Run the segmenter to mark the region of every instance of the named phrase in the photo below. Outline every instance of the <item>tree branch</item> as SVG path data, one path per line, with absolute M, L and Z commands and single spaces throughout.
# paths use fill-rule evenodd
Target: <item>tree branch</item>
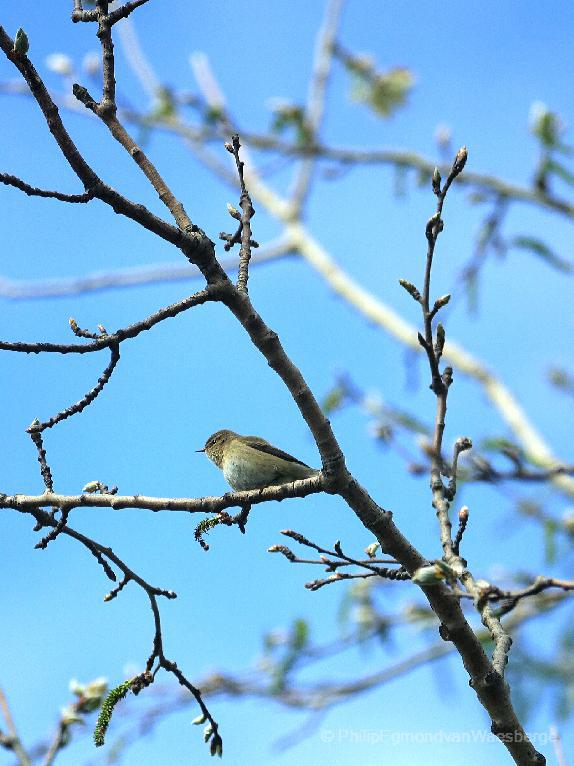
M 1 687 L 0 689 L 0 709 L 4 718 L 8 730 L 8 734 L 3 734 L 0 730 L 0 746 L 7 750 L 12 751 L 20 766 L 32 766 L 32 762 L 28 754 L 24 748 L 18 734 L 7 699 Z
M 12 42 L 0 27 L 0 45 L 26 78 L 62 151 L 86 187 L 116 209 L 141 223 L 178 246 L 189 260 L 197 264 L 217 298 L 227 306 L 245 329 L 254 344 L 286 385 L 314 437 L 321 456 L 323 472 L 316 480 L 326 491 L 340 495 L 379 542 L 383 551 L 391 555 L 411 574 L 427 562 L 401 533 L 392 520 L 392 514 L 382 509 L 347 471 L 343 454 L 328 421 L 300 372 L 285 353 L 277 336 L 264 322 L 254 308 L 247 294 L 232 285 L 214 257 L 213 246 L 201 230 L 193 226 L 182 206 L 115 118 L 113 70 L 113 51 L 110 39 L 106 44 L 105 12 L 109 3 L 97 0 L 96 10 L 99 15 L 104 48 L 104 91 L 100 114 L 114 135 L 132 154 L 174 217 L 181 232 L 152 216 L 149 212 L 108 191 L 104 194 L 102 183 L 79 154 L 62 125 L 55 106 L 26 56 L 12 53 Z M 464 617 L 458 600 L 445 585 L 421 587 L 441 623 L 441 637 L 453 642 L 461 656 L 477 696 L 491 717 L 493 730 L 502 739 L 517 764 L 541 764 L 544 760 L 531 745 L 512 707 L 508 691 L 498 672 L 498 659 L 495 652 L 495 666 L 488 660 L 479 641 Z M 217 725 L 203 704 L 199 693 L 164 655 L 156 596 L 170 593 L 153 588 L 131 570 L 109 549 L 65 526 L 60 530 L 111 561 L 148 593 L 156 626 L 153 651 L 148 660 L 148 673 L 155 663 L 174 673 L 180 682 L 190 690 L 213 726 L 212 753 L 214 743 L 219 748 Z M 28 502 L 25 509 L 34 515 L 39 525 L 54 527 L 57 523 L 51 514 Z M 52 351 L 69 352 L 54 344 L 25 348 L 12 345 L 11 350 Z M 78 91 L 79 96 L 90 109 L 98 109 L 87 92 Z M 107 337 L 92 344 L 110 345 Z M 441 387 L 433 375 L 436 390 Z M 115 343 L 121 341 L 116 332 Z
M 248 504 L 254 505 L 273 500 L 280 501 L 290 498 L 304 497 L 324 491 L 322 476 L 315 476 L 308 479 L 303 479 L 282 485 L 272 486 L 261 489 L 231 492 L 221 496 L 209 496 L 197 498 L 166 498 L 141 495 L 96 494 L 88 492 L 78 495 L 64 495 L 48 491 L 40 495 L 27 495 L 21 494 L 9 495 L 0 493 L 0 508 L 9 508 L 26 513 L 42 508 L 55 507 L 70 510 L 76 508 L 109 508 L 113 510 L 132 509 L 142 509 L 156 512 L 167 511 L 208 514 L 217 513 L 232 507 L 242 507 Z
M 217 289 L 208 287 L 176 303 L 161 309 L 144 319 L 110 334 L 103 334 L 90 343 L 82 344 L 58 344 L 43 342 L 18 342 L 0 341 L 0 350 L 4 350 L 28 353 L 59 353 L 63 354 L 72 353 L 84 354 L 119 345 L 127 339 L 135 338 L 142 332 L 149 330 L 157 324 L 167 318 L 172 318 L 194 306 L 217 299 Z

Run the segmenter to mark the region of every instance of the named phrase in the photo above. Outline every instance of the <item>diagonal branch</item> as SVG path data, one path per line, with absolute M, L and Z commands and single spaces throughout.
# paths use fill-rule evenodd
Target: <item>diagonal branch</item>
M 226 280 L 226 276 L 215 260 L 213 244 L 204 233 L 192 225 L 184 232 L 159 218 L 144 206 L 132 202 L 105 184 L 83 158 L 63 125 L 57 108 L 35 68 L 25 54 L 14 52 L 14 42 L 0 25 L 0 47 L 7 57 L 22 74 L 45 117 L 48 126 L 66 160 L 83 184 L 86 190 L 112 207 L 115 212 L 126 216 L 182 250 L 187 259 L 198 266 L 208 281 Z
M 17 760 L 19 766 L 32 766 L 32 760 L 22 744 L 15 725 L 7 699 L 1 687 L 0 690 L 0 709 L 6 723 L 8 734 L 5 734 L 0 730 L 0 746 L 7 750 L 12 751 Z
M 72 416 L 81 412 L 89 405 L 93 402 L 109 381 L 114 370 L 120 358 L 119 343 L 114 343 L 110 345 L 111 359 L 94 387 L 84 395 L 81 400 L 57 413 L 57 414 L 47 420 L 29 428 L 29 432 L 33 429 L 34 431 L 41 432 Z
M 244 327 L 253 342 L 286 385 L 312 433 L 321 455 L 325 489 L 341 496 L 368 530 L 374 534 L 384 552 L 392 556 L 411 574 L 428 563 L 421 553 L 415 549 L 394 524 L 391 513 L 382 509 L 347 470 L 344 458 L 329 422 L 298 369 L 286 355 L 276 334 L 271 331 L 257 313 L 248 296 L 229 285 L 222 289 L 221 298 Z M 529 740 L 513 708 L 508 689 L 494 668 L 465 617 L 457 600 L 445 585 L 421 587 L 441 623 L 441 634 L 444 639 L 452 641 L 461 655 L 472 686 L 491 719 L 493 730 L 505 745 L 518 764 L 541 764 L 543 760 Z
M 188 689 L 195 699 L 203 715 L 212 727 L 212 750 L 214 742 L 221 745 L 221 738 L 218 732 L 218 724 L 212 716 L 203 699 L 201 691 L 189 681 L 176 664 L 165 656 L 163 642 L 161 619 L 158 604 L 158 597 L 164 597 L 170 600 L 176 598 L 176 593 L 170 590 L 159 588 L 150 584 L 133 570 L 118 556 L 108 547 L 104 546 L 91 538 L 65 525 L 61 533 L 76 540 L 89 550 L 101 564 L 102 559 L 106 559 L 114 564 L 124 575 L 122 582 L 105 600 L 109 601 L 119 593 L 127 583 L 131 581 L 135 583 L 147 594 L 152 612 L 154 623 L 153 649 L 147 661 L 145 674 L 140 677 L 141 688 L 152 683 L 158 670 L 162 668 L 173 674 L 181 685 Z M 37 508 L 32 512 L 36 519 L 38 525 L 55 527 L 56 523 L 51 515 Z M 157 666 L 152 674 L 152 669 L 157 660 Z
M 51 198 L 70 203 L 86 203 L 93 199 L 94 195 L 93 191 L 87 191 L 81 194 L 66 194 L 58 191 L 46 190 L 34 187 L 13 175 L 5 173 L 0 173 L 0 182 L 6 185 L 12 186 L 24 192 L 29 196 L 36 196 L 46 198 Z
M 125 340 L 137 337 L 141 333 L 149 330 L 157 324 L 168 318 L 172 318 L 192 307 L 217 299 L 217 292 L 215 288 L 208 287 L 176 303 L 161 309 L 144 319 L 110 334 L 104 334 L 89 343 L 83 344 L 60 344 L 41 342 L 20 342 L 0 341 L 0 350 L 5 350 L 26 353 L 73 353 L 84 354 L 119 345 Z

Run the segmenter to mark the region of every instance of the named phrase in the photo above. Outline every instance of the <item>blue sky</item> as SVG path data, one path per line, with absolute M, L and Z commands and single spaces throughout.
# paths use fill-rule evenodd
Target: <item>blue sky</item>
M 409 148 L 433 157 L 437 124 L 451 127 L 454 147 L 469 146 L 469 169 L 528 185 L 538 151 L 527 125 L 532 102 L 543 101 L 571 124 L 574 5 L 537 3 L 353 2 L 346 5 L 340 37 L 347 49 L 372 54 L 380 67 L 411 67 L 417 81 L 407 108 L 385 122 L 349 99 L 347 74 L 335 67 L 323 137 L 336 145 Z M 122 346 L 122 359 L 110 383 L 92 407 L 46 434 L 45 442 L 58 491 L 76 493 L 91 479 L 120 485 L 120 492 L 183 497 L 225 492 L 224 479 L 196 449 L 219 427 L 260 434 L 313 465 L 319 460 L 310 435 L 284 387 L 223 307 L 209 304 L 166 322 Z M 244 537 L 227 528 L 214 531 L 207 555 L 192 539 L 197 516 L 89 509 L 73 512 L 71 524 L 108 545 L 151 582 L 178 591 L 179 599 L 163 605 L 167 653 L 195 680 L 212 669 L 239 671 L 256 662 L 265 632 L 305 617 L 317 639 L 333 633 L 343 589 L 329 587 L 312 594 L 302 586 L 317 573 L 265 553 L 285 528 L 294 528 L 328 548 L 337 538 L 357 554 L 372 540 L 347 508 L 333 497 L 313 498 L 256 508 Z M 1 513 L 4 629 L 0 677 L 27 742 L 50 733 L 72 677 L 87 680 L 102 674 L 119 683 L 127 663 L 142 666 L 150 650 L 152 623 L 144 598 L 131 586 L 110 605 L 101 601 L 109 584 L 91 557 L 64 538 L 39 552 L 29 517 Z M 304 100 L 322 3 L 209 3 L 152 2 L 133 15 L 140 40 L 162 82 L 177 89 L 195 91 L 189 54 L 205 51 L 233 114 L 246 130 L 265 132 L 271 121 L 270 98 Z M 333 764 L 393 762 L 397 766 L 421 759 L 421 744 L 383 744 L 380 732 L 482 732 L 489 726 L 456 659 L 423 669 L 333 711 L 296 747 L 277 753 L 272 743 L 305 720 L 304 716 L 261 701 L 211 702 L 224 733 L 227 763 Z M 547 385 L 545 372 L 552 363 L 571 367 L 571 280 L 525 252 L 512 251 L 504 261 L 489 260 L 482 275 L 479 312 L 471 315 L 460 297 L 448 315 L 447 332 L 500 373 L 559 456 L 571 461 L 572 408 Z M 305 263 L 291 259 L 252 269 L 249 293 L 320 399 L 329 391 L 338 372 L 347 372 L 365 388 L 431 422 L 434 406 L 421 359 L 408 374 L 404 349 L 345 305 Z M 421 282 L 425 249 L 424 224 L 435 206 L 430 189 L 410 181 L 399 198 L 389 168 L 365 167 L 346 171 L 338 180 L 318 176 L 305 217 L 309 229 L 351 275 L 411 321 L 419 322 L 417 307 L 398 286 L 399 277 Z M 97 202 L 84 206 L 68 206 L 0 188 L 3 251 L 1 274 L 12 279 L 53 278 L 177 260 L 179 254 Z M 42 488 L 34 449 L 25 430 L 34 417 L 45 419 L 83 396 L 109 361 L 106 355 L 33 357 L 2 354 L 3 437 L 0 441 L 1 491 L 39 493 Z M 120 328 L 199 288 L 198 281 L 32 302 L 1 301 L 0 338 L 69 341 L 68 316 L 84 327 Z M 382 505 L 393 510 L 398 525 L 430 559 L 441 553 L 426 480 L 409 477 L 400 458 L 376 446 L 363 415 L 347 410 L 331 419 L 352 471 Z M 511 517 L 511 497 L 471 486 L 458 499 L 472 507 L 464 553 L 475 575 L 488 578 L 495 567 L 566 576 L 567 569 L 546 565 L 538 526 Z M 30 99 L 2 96 L 0 168 L 35 185 L 73 193 L 81 191 Z M 154 136 L 145 148 L 192 217 L 214 240 L 229 224 L 225 203 L 236 203 L 236 192 L 212 177 L 174 136 Z M 47 6 L 27 1 L 3 8 L 0 21 L 11 35 L 22 25 L 30 38 L 30 56 L 51 88 L 63 85 L 44 63 L 50 52 L 66 52 L 78 64 L 97 47 L 93 26 L 71 24 L 67 2 Z M 63 113 L 68 129 L 90 163 L 117 190 L 165 215 L 156 195 L 103 126 L 81 115 Z M 435 296 L 450 291 L 471 250 L 485 208 L 468 205 L 468 190 L 454 188 L 447 201 L 434 278 Z M 188 710 L 171 719 L 126 754 L 125 764 L 204 763 L 210 758 Z M 475 384 L 455 374 L 447 422 L 447 444 L 459 436 L 509 435 Z M 508 235 L 537 233 L 565 259 L 573 256 L 572 224 L 528 206 L 515 206 L 504 229 Z M 317 668 L 327 678 L 347 678 L 387 666 L 426 640 L 411 628 L 404 647 L 378 647 Z M 506 764 L 510 759 L 499 743 L 447 745 L 439 736 L 424 746 L 425 763 Z M 117 46 L 119 89 L 144 110 L 150 106 Z M 531 650 L 543 653 L 569 617 L 564 607 L 541 637 L 535 627 L 527 636 Z M 255 237 L 263 244 L 279 233 L 278 225 L 259 208 L 253 223 Z M 545 698 L 528 728 L 542 737 L 554 719 Z M 520 495 L 548 499 L 556 517 L 568 510 L 569 500 L 529 487 Z M 80 743 L 63 752 L 60 764 L 82 763 L 90 749 Z M 290 168 L 282 168 L 268 180 L 282 194 L 289 187 Z M 410 585 L 398 585 L 393 601 L 418 599 Z M 574 744 L 571 721 L 559 723 L 566 745 Z M 2 58 L 0 81 L 14 80 L 15 70 Z

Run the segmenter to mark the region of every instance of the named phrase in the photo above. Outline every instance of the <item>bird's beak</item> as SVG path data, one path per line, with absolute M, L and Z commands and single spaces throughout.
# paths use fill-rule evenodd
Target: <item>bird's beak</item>
M 205 448 L 202 449 L 194 451 L 197 453 L 201 453 L 205 452 Z

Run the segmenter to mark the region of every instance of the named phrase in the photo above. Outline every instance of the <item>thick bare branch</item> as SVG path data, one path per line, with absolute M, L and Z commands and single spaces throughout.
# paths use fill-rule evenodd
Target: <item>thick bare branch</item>
M 22 74 L 45 117 L 49 128 L 65 158 L 88 192 L 110 205 L 114 211 L 130 218 L 152 232 L 181 249 L 188 260 L 198 266 L 208 281 L 226 280 L 226 276 L 215 260 L 213 244 L 196 226 L 179 216 L 179 223 L 184 224 L 185 232 L 167 223 L 153 214 L 142 205 L 136 204 L 121 195 L 102 181 L 81 155 L 61 121 L 58 110 L 36 70 L 26 55 L 14 53 L 14 42 L 0 25 L 0 47 L 6 56 Z
M 67 509 L 80 508 L 109 508 L 115 510 L 134 508 L 149 510 L 156 512 L 171 511 L 208 514 L 217 513 L 232 507 L 242 507 L 248 504 L 257 504 L 273 500 L 279 501 L 290 498 L 303 497 L 324 491 L 322 476 L 317 476 L 281 485 L 267 487 L 262 489 L 231 492 L 221 496 L 209 496 L 197 498 L 166 498 L 141 495 L 96 494 L 88 492 L 78 495 L 63 495 L 49 491 L 37 496 L 20 494 L 12 495 L 0 494 L 0 508 L 11 508 L 24 513 L 43 508 L 56 507 Z

